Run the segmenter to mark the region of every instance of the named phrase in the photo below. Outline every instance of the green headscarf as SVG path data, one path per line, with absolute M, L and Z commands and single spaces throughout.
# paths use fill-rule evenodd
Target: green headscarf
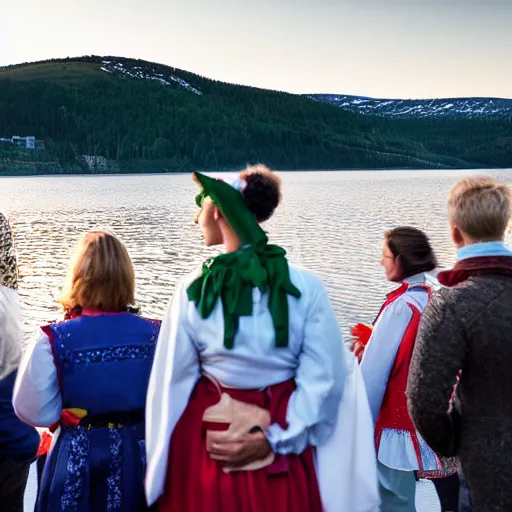
M 194 178 L 202 188 L 202 192 L 197 196 L 196 201 L 200 207 L 205 197 L 210 197 L 241 240 L 242 248 L 234 252 L 226 253 L 209 259 L 203 264 L 202 275 L 191 284 L 187 291 L 189 299 L 194 302 L 201 317 L 205 319 L 210 316 L 219 298 L 221 299 L 224 313 L 224 346 L 232 349 L 240 317 L 252 315 L 252 289 L 257 288 L 263 293 L 268 292 L 269 296 L 268 304 L 275 331 L 276 347 L 288 347 L 289 325 L 288 300 L 287 294 L 298 298 L 302 295 L 290 280 L 288 264 L 285 250 L 275 245 L 269 245 L 267 236 L 258 223 L 254 215 L 247 207 L 240 191 L 225 182 L 195 172 Z

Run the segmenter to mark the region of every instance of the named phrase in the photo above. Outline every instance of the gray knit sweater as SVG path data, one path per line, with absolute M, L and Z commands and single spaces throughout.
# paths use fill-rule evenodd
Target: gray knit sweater
M 483 275 L 471 277 L 459 285 L 436 292 L 424 313 L 412 358 L 407 391 L 410 414 L 418 429 L 428 444 L 439 454 L 447 456 L 458 455 L 461 469 L 468 482 L 474 512 L 512 512 L 512 275 Z M 449 411 L 450 400 L 460 369 L 462 371 L 453 408 Z

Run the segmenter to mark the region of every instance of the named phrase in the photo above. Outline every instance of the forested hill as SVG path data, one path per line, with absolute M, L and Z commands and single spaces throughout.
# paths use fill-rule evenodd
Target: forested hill
M 437 168 L 486 167 L 512 167 L 512 124 L 509 119 L 490 117 L 446 119 L 442 118 L 392 118 L 360 114 L 304 96 L 221 83 L 170 67 L 144 61 L 114 57 L 84 57 L 17 65 L 0 69 L 0 137 L 31 135 L 44 142 L 44 150 L 15 150 L 8 144 L 0 143 L 0 171 L 5 172 L 28 169 L 34 172 L 79 172 L 107 169 L 95 157 L 101 157 L 111 172 L 236 168 L 251 162 L 263 162 L 277 169 Z

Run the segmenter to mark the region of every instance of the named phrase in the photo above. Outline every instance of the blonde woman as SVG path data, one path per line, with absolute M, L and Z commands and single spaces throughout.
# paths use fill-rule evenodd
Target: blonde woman
M 70 270 L 69 279 L 61 302 L 70 320 L 45 326 L 41 337 L 24 358 L 15 387 L 14 404 L 17 415 L 26 422 L 35 426 L 48 427 L 58 423 L 60 429 L 45 465 L 37 507 L 38 511 L 102 511 L 111 510 L 134 511 L 145 510 L 143 483 L 145 467 L 144 420 L 144 402 L 160 323 L 142 318 L 128 312 L 128 306 L 134 302 L 134 270 L 126 248 L 115 236 L 106 232 L 88 232 L 80 242 Z

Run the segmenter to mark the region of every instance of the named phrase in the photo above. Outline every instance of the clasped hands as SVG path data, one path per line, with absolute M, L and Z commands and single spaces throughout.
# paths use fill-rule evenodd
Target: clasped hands
M 242 434 L 236 434 L 226 431 L 208 431 L 206 442 L 206 449 L 212 459 L 228 464 L 233 467 L 242 466 L 264 458 L 271 452 L 271 447 L 264 433 L 260 428 L 255 431 Z

